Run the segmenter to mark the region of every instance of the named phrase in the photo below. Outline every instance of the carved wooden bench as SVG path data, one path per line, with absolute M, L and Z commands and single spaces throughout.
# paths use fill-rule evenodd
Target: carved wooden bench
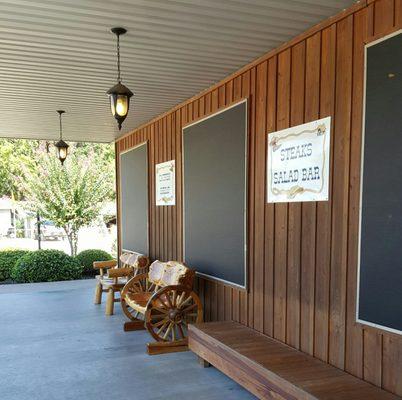
M 226 321 L 227 322 L 214 322 L 191 325 L 189 335 L 189 348 L 201 358 L 204 366 L 210 363 L 251 392 L 260 399 L 289 400 L 396 400 L 400 398 L 375 386 L 293 348 L 238 323 Z
M 202 322 L 203 316 L 202 305 L 198 296 L 192 290 L 195 272 L 183 264 L 175 261 L 164 262 L 156 261 L 151 264 L 148 273 L 139 274 L 128 281 L 121 293 L 121 305 L 125 314 L 130 320 L 124 324 L 125 331 L 147 329 L 156 342 L 148 343 L 147 348 L 149 354 L 155 354 L 178 351 L 184 351 L 188 349 L 188 323 Z
M 121 266 L 119 269 L 117 260 L 105 261 L 97 261 L 93 263 L 93 268 L 99 271 L 99 275 L 96 276 L 97 281 L 95 293 L 95 304 L 101 304 L 103 291 L 107 293 L 106 307 L 105 314 L 108 315 L 113 315 L 114 311 L 114 303 L 120 301 L 120 298 L 116 298 L 115 293 L 121 291 L 130 278 L 146 271 L 146 270 L 149 265 L 149 261 L 148 257 L 138 253 L 133 252 L 121 254 L 120 258 Z

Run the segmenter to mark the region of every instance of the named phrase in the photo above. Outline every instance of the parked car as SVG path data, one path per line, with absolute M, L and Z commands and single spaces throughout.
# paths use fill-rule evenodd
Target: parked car
M 55 224 L 51 221 L 41 221 L 40 227 L 41 239 L 44 240 L 61 240 L 65 238 L 65 233 L 63 229 L 55 226 Z M 36 241 L 38 238 L 38 230 L 36 226 L 34 236 Z

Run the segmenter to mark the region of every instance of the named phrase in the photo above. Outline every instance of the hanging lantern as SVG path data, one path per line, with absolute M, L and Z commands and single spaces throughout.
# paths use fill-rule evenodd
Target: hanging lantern
M 119 130 L 120 130 L 123 122 L 127 116 L 129 110 L 130 98 L 134 95 L 126 86 L 121 83 L 120 58 L 120 35 L 126 34 L 127 30 L 123 28 L 117 27 L 110 30 L 117 36 L 117 66 L 118 74 L 117 81 L 118 83 L 111 88 L 107 93 L 108 97 L 109 95 L 111 110 L 112 114 L 118 123 Z
M 55 142 L 55 146 L 57 150 L 57 155 L 62 165 L 63 165 L 66 158 L 67 158 L 69 145 L 65 142 L 63 141 L 62 136 L 62 114 L 66 112 L 63 110 L 57 110 L 58 115 L 59 113 L 60 133 L 60 139 L 56 144 Z

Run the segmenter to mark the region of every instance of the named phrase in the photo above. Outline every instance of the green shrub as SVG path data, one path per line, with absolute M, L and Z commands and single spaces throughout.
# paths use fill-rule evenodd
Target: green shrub
M 10 278 L 12 269 L 20 258 L 30 252 L 27 250 L 15 250 L 12 249 L 8 250 L 0 251 L 0 281 L 6 280 Z
M 19 259 L 12 270 L 11 277 L 16 281 L 21 283 L 30 282 L 46 282 L 79 279 L 82 273 L 82 268 L 77 260 L 63 252 L 58 250 L 38 250 L 25 255 Z
M 79 253 L 76 258 L 80 264 L 83 268 L 83 273 L 86 275 L 95 275 L 97 271 L 93 269 L 93 261 L 108 261 L 114 259 L 111 255 L 105 251 L 96 249 L 88 249 L 90 250 L 85 250 Z

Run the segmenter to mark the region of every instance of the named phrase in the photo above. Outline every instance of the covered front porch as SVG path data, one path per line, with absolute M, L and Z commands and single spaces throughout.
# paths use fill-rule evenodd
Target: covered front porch
M 229 400 L 258 398 L 265 400 L 402 400 L 402 135 L 402 0 L 133 0 L 120 2 L 101 0 L 0 0 L 0 106 L 0 140 L 37 140 L 38 146 L 0 154 L 0 171 L 10 171 L 4 190 L 8 202 L 29 201 L 39 249 L 44 238 L 55 239 L 55 232 L 40 230 L 47 222 L 65 230 L 71 256 L 51 248 L 25 254 L 25 249 L 7 249 L 9 262 L 0 264 L 0 400 L 132 399 Z M 23 214 L 18 220 L 13 206 L 0 216 L 0 232 L 13 248 L 16 239 L 29 239 Z M 85 230 L 89 254 L 78 254 L 78 231 L 90 227 L 95 218 L 110 237 L 110 254 L 100 256 L 101 236 Z M 97 208 L 106 199 L 116 204 L 116 211 L 101 218 Z M 108 145 L 110 152 L 94 151 L 99 144 Z M 19 169 L 22 158 L 29 161 L 25 170 Z
M 124 319 L 120 307 L 116 307 L 115 315 L 106 319 L 104 315 L 104 304 L 95 307 L 91 302 L 94 285 L 94 280 L 73 281 L 0 286 L 0 307 L 2 315 L 0 334 L 0 398 L 9 400 L 94 399 L 173 399 L 180 398 L 217 400 L 222 399 L 250 399 L 255 398 L 233 381 L 214 368 L 202 368 L 198 365 L 196 356 L 190 352 L 175 353 L 151 357 L 146 354 L 145 345 L 151 338 L 146 331 L 124 333 L 122 326 Z

